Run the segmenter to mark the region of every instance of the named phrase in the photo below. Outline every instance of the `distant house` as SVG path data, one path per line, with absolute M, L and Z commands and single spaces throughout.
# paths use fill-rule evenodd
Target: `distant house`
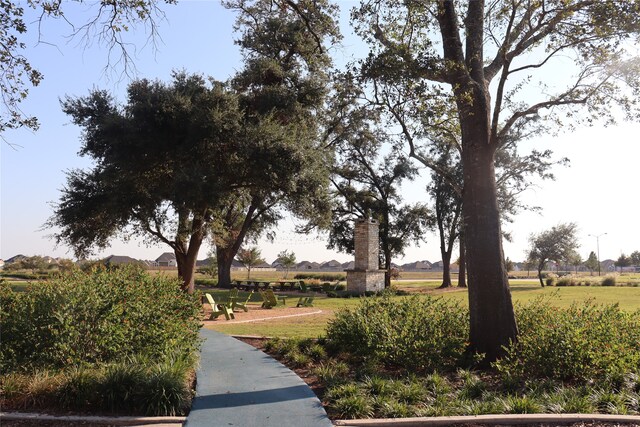
M 616 267 L 615 266 L 615 260 L 611 259 L 607 259 L 602 261 L 601 262 L 601 270 L 604 271 L 615 271 Z
M 207 258 L 205 259 L 196 261 L 196 267 L 207 267 L 211 266 L 212 262 L 212 258 Z
M 339 271 L 343 270 L 342 264 L 336 260 L 330 260 L 319 265 L 320 270 Z
M 6 264 L 9 264 L 20 261 L 27 258 L 25 255 L 19 254 L 20 255 L 16 255 L 6 260 L 5 261 Z
M 132 258 L 128 256 L 115 255 L 111 255 L 103 260 L 104 265 L 117 265 L 138 264 L 142 264 L 139 260 Z
M 315 270 L 313 271 L 319 270 L 320 266 L 317 262 L 303 261 L 296 265 L 296 270 Z
M 346 262 L 342 264 L 341 265 L 342 269 L 345 270 L 353 270 L 355 267 L 355 261 L 351 260 L 353 261 Z
M 177 262 L 175 256 L 175 254 L 171 252 L 165 252 L 159 257 L 154 261 L 156 261 L 158 266 L 161 267 L 177 267 Z
M 422 261 L 418 261 L 410 263 L 404 264 L 400 268 L 404 271 L 431 271 L 434 267 L 434 265 L 428 261 L 424 260 Z

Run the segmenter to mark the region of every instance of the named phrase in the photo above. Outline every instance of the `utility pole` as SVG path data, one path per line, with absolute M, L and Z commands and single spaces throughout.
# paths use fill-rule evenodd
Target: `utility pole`
M 602 233 L 598 235 L 594 235 L 590 234 L 587 236 L 594 237 L 595 237 L 597 242 L 597 250 L 598 268 L 598 276 L 602 275 L 601 274 L 601 269 L 599 251 L 599 237 L 600 237 L 607 234 L 608 233 Z

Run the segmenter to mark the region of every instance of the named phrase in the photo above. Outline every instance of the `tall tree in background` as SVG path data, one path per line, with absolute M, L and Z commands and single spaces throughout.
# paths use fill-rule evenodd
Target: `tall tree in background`
M 212 81 L 208 84 L 200 77 L 177 73 L 171 86 L 144 80 L 130 84 L 128 104 L 121 108 L 104 92 L 94 91 L 89 97 L 65 100 L 64 109 L 85 131 L 82 153 L 96 160 L 96 167 L 88 171 L 72 171 L 68 177 L 68 185 L 48 225 L 62 229 L 56 235 L 58 242 L 71 245 L 78 255 L 88 254 L 92 248 L 104 248 L 115 234 L 129 232 L 170 245 L 176 254 L 179 274 L 186 290 L 193 291 L 193 274 L 199 249 L 205 237 L 212 233 L 218 256 L 220 285 L 224 285 L 224 275 L 229 275 L 230 263 L 248 231 L 256 233 L 279 218 L 275 209 L 286 209 L 299 216 L 312 215 L 329 211 L 318 207 L 327 197 L 328 178 L 319 172 L 331 154 L 318 148 L 316 117 L 322 102 L 329 58 L 317 49 L 316 40 L 324 33 L 311 32 L 298 14 L 275 6 L 269 1 L 236 3 L 241 10 L 238 29 L 248 26 L 241 40 L 248 66 L 229 84 Z M 305 13 L 316 13 L 318 22 L 325 18 L 328 31 L 334 30 L 332 18 L 311 1 Z M 230 252 L 222 243 L 232 241 Z
M 504 262 L 495 162 L 496 151 L 507 142 L 505 137 L 516 130 L 523 135 L 534 135 L 546 130 L 544 126 L 568 112 L 574 124 L 609 117 L 610 106 L 621 105 L 629 116 L 636 116 L 640 86 L 639 62 L 631 57 L 628 50 L 640 31 L 640 2 L 605 2 L 573 0 L 514 1 L 510 2 L 477 0 L 469 1 L 398 2 L 391 0 L 368 0 L 354 14 L 357 30 L 371 45 L 371 54 L 362 65 L 362 75 L 376 86 L 374 93 L 380 99 L 388 95 L 386 88 L 393 87 L 393 94 L 402 94 L 386 103 L 393 118 L 411 117 L 416 120 L 403 120 L 412 152 L 425 133 L 418 131 L 426 127 L 445 128 L 452 107 L 460 125 L 462 162 L 465 186 L 463 196 L 463 219 L 469 281 L 470 337 L 472 349 L 485 354 L 485 361 L 495 360 L 510 342 L 517 339 L 517 330 Z M 552 87 L 534 80 L 535 75 L 558 63 L 558 58 L 568 58 L 570 70 L 565 80 Z M 421 102 L 406 101 L 410 108 L 403 109 L 400 100 L 417 100 Z M 544 88 L 534 92 L 525 89 L 533 85 Z M 585 112 L 584 116 L 575 114 L 578 109 Z
M 331 151 L 323 146 L 318 130 L 329 83 L 328 72 L 331 60 L 324 45 L 334 43 L 339 36 L 334 17 L 335 11 L 325 2 L 300 1 L 295 4 L 285 2 L 236 0 L 225 2 L 226 7 L 240 11 L 235 27 L 242 35 L 237 41 L 243 50 L 246 67 L 231 80 L 232 87 L 237 91 L 247 127 L 257 129 L 253 136 L 255 146 L 263 152 L 253 154 L 266 160 L 261 168 L 266 175 L 280 177 L 279 187 L 248 186 L 244 192 L 235 194 L 224 209 L 221 231 L 213 234 L 217 253 L 220 286 L 230 286 L 230 270 L 233 259 L 246 238 L 254 239 L 277 223 L 284 208 L 298 217 L 312 219 L 316 226 L 327 227 L 329 218 L 327 191 L 328 179 L 324 169 L 330 162 Z M 297 147 L 296 154 L 268 145 L 268 140 L 262 138 L 262 129 L 265 125 L 294 130 L 290 147 Z M 267 159 L 277 156 L 283 163 L 272 163 Z M 306 19 L 314 22 L 314 28 L 310 28 Z
M 434 214 L 431 221 L 432 227 L 437 228 L 440 242 L 440 250 L 443 267 L 443 278 L 440 288 L 447 288 L 452 286 L 450 266 L 455 242 L 459 239 L 460 245 L 464 246 L 460 235 L 462 204 L 462 177 L 460 163 L 455 150 L 452 146 L 446 146 L 441 149 L 440 154 L 436 161 L 441 171 L 445 171 L 446 175 L 441 173 L 431 172 L 431 182 L 427 188 L 434 201 Z M 461 267 L 465 261 L 463 256 L 458 261 Z
M 532 234 L 530 237 L 530 246 L 528 259 L 536 262 L 539 281 L 542 287 L 544 287 L 542 272 L 545 266 L 548 261 L 554 261 L 558 262 L 569 259 L 576 251 L 578 244 L 576 234 L 578 226 L 574 223 L 568 223 L 564 224 L 560 224 L 538 234 Z
M 427 229 L 428 209 L 422 204 L 403 204 L 400 189 L 403 180 L 412 180 L 417 171 L 402 154 L 394 150 L 383 158 L 379 158 L 380 144 L 372 141 L 353 141 L 338 148 L 340 162 L 334 169 L 332 181 L 334 185 L 337 202 L 333 210 L 333 218 L 329 236 L 329 247 L 352 253 L 354 249 L 354 224 L 357 218 L 370 217 L 379 221 L 381 266 L 385 271 L 385 287 L 389 287 L 391 282 L 391 265 L 393 257 L 402 254 L 406 246 L 412 241 L 417 242 L 422 239 Z
M 232 189 L 242 184 L 236 172 L 252 159 L 235 153 L 246 153 L 238 99 L 224 84 L 217 82 L 207 84 L 202 77 L 177 73 L 170 85 L 143 80 L 129 84 L 127 105 L 120 106 L 104 91 L 94 90 L 86 97 L 65 99 L 63 109 L 84 131 L 80 154 L 92 158 L 96 164 L 88 170 L 73 170 L 67 173 L 67 184 L 48 224 L 58 229 L 54 235 L 58 243 L 64 243 L 72 247 L 79 258 L 86 256 L 94 249 L 107 247 L 112 237 L 119 234 L 125 236 L 138 235 L 152 242 L 161 242 L 171 246 L 176 256 L 179 276 L 184 280 L 184 290 L 193 291 L 193 274 L 199 249 L 208 232 L 208 227 L 215 216 L 217 203 Z

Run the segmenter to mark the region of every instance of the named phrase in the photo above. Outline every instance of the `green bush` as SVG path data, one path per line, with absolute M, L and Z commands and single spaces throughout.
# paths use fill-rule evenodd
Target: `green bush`
M 215 287 L 219 284 L 217 279 L 208 279 L 198 278 L 194 280 L 195 285 L 199 286 L 208 287 Z
M 602 279 L 601 286 L 615 286 L 616 284 L 616 277 L 614 276 L 606 276 L 606 277 Z
M 370 358 L 385 364 L 413 370 L 450 369 L 457 366 L 462 362 L 468 340 L 468 311 L 455 302 L 427 297 L 415 297 L 391 300 L 388 296 L 362 300 L 357 308 L 340 310 L 327 326 L 327 341 L 332 346 L 361 358 Z
M 99 367 L 73 367 L 53 374 L 46 371 L 38 372 L 30 376 L 11 374 L 3 377 L 1 384 L 4 398 L 14 407 L 45 410 L 52 408 L 74 411 L 97 411 L 115 414 L 139 414 L 151 416 L 172 416 L 186 413 L 190 406 L 192 395 L 188 372 L 192 369 L 192 362 L 187 359 L 170 359 L 157 363 L 146 360 L 130 360 Z
M 581 283 L 577 282 L 575 278 L 570 276 L 566 276 L 557 280 L 556 284 L 554 285 L 559 287 L 568 286 L 579 286 L 580 284 Z
M 494 364 L 505 381 L 521 381 L 532 378 L 549 378 L 582 382 L 595 381 L 604 382 L 619 378 L 630 372 L 637 372 L 640 361 L 640 312 L 628 313 L 623 311 L 616 305 L 602 306 L 596 305 L 592 302 L 577 304 L 565 309 L 555 307 L 545 298 L 540 298 L 524 306 L 515 307 L 520 331 L 518 341 L 508 347 L 506 356 Z
M 152 360 L 161 360 L 177 351 L 182 354 L 194 355 L 198 348 L 199 314 L 200 310 L 199 297 L 181 292 L 179 280 L 160 276 L 150 276 L 140 269 L 123 268 L 111 271 L 97 270 L 87 273 L 76 271 L 53 278 L 26 292 L 13 292 L 7 284 L 0 284 L 0 325 L 2 329 L 2 345 L 0 349 L 0 368 L 3 372 L 51 369 L 97 363 L 102 364 L 122 360 L 131 355 L 143 355 Z

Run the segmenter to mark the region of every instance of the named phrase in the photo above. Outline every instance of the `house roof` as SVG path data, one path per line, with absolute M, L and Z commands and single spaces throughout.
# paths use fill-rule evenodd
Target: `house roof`
M 411 263 L 403 264 L 401 267 L 404 269 L 416 269 L 420 270 L 431 269 L 433 265 L 433 264 L 426 260 L 422 260 L 424 261 L 418 261 Z
M 340 263 L 335 259 L 333 260 L 327 261 L 320 264 L 320 268 L 339 268 L 343 265 Z
M 353 261 L 346 262 L 342 264 L 341 265 L 342 268 L 347 269 L 354 269 L 355 267 L 355 261 L 351 260 Z
M 19 261 L 23 259 L 28 258 L 24 255 L 21 254 L 17 255 L 16 255 L 4 261 L 7 263 L 11 263 Z
M 176 259 L 175 256 L 175 254 L 171 252 L 166 252 L 161 255 L 154 261 L 159 262 L 168 262 Z
M 138 263 L 139 261 L 135 259 L 128 256 L 116 255 L 111 255 L 102 261 L 106 264 L 127 264 Z

